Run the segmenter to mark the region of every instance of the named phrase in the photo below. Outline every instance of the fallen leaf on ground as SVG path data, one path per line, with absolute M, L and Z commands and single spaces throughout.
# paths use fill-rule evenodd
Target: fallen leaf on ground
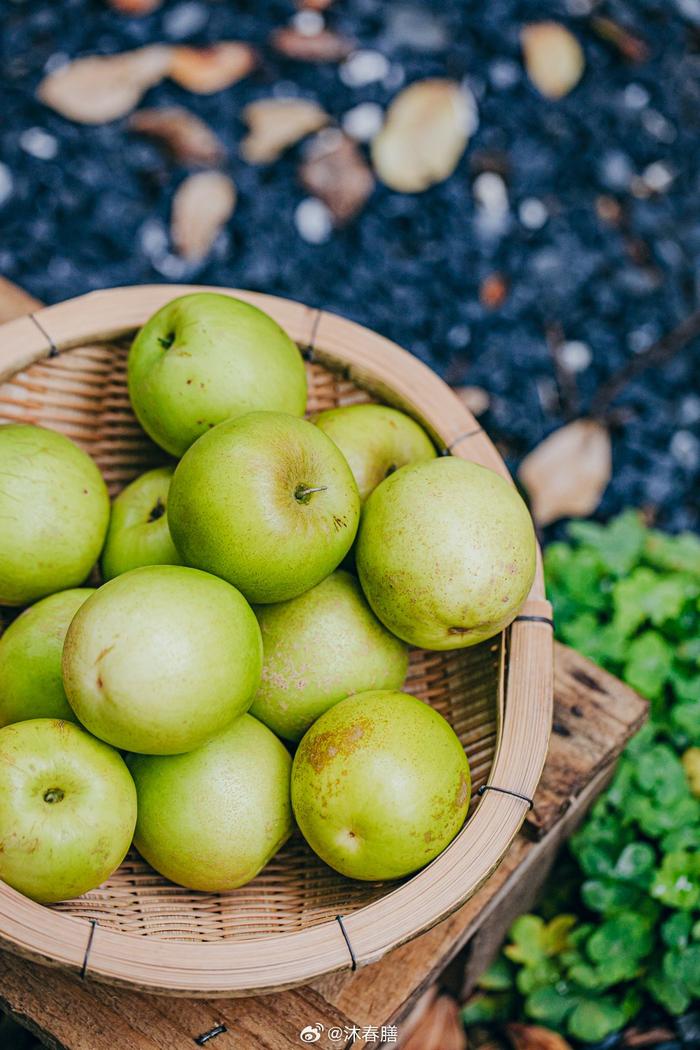
M 180 185 L 173 200 L 171 222 L 171 236 L 174 247 L 180 256 L 193 262 L 199 261 L 206 256 L 220 230 L 233 213 L 236 201 L 236 189 L 231 179 L 222 173 L 211 171 L 188 176 Z
M 448 178 L 454 170 L 476 125 L 476 105 L 470 93 L 456 81 L 435 78 L 415 82 L 396 97 L 389 108 L 384 125 L 372 142 L 372 160 L 377 174 L 386 185 L 401 192 L 419 192 Z
M 448 995 L 441 995 L 426 1009 L 402 1046 L 403 1050 L 467 1050 L 467 1039 L 460 1019 L 458 1004 Z
M 649 49 L 645 41 L 636 36 L 612 19 L 600 16 L 596 16 L 591 19 L 591 26 L 600 38 L 610 43 L 629 61 L 639 63 L 646 61 L 649 56 Z
M 216 165 L 222 161 L 225 155 L 223 145 L 213 131 L 199 118 L 182 107 L 173 107 L 153 108 L 138 110 L 130 118 L 128 124 L 130 130 L 155 139 L 162 144 L 176 161 L 186 164 Z
M 281 99 L 269 98 L 250 103 L 242 110 L 242 117 L 251 131 L 242 141 L 240 148 L 243 158 L 251 164 L 261 164 L 273 162 L 288 148 L 328 123 L 331 117 L 316 103 L 308 100 L 292 98 Z
M 562 25 L 556 22 L 546 21 L 525 26 L 521 32 L 521 42 L 527 74 L 531 81 L 540 93 L 546 97 L 554 100 L 562 98 L 572 90 L 580 80 L 585 68 L 585 58 L 580 45 L 575 37 Z
M 301 183 L 309 192 L 319 198 L 327 205 L 337 225 L 343 226 L 359 213 L 374 189 L 374 178 L 359 148 L 348 136 L 336 129 L 327 129 L 318 133 L 308 144 L 299 173 Z
M 488 392 L 482 388 L 477 386 L 463 386 L 455 388 L 455 392 L 461 401 L 476 418 L 485 413 L 490 406 L 490 396 Z
M 168 46 L 154 45 L 113 55 L 93 56 L 78 59 L 50 73 L 39 84 L 37 96 L 41 101 L 69 119 L 86 124 L 100 124 L 122 117 L 134 108 L 148 89 L 161 81 L 168 72 L 172 51 Z
M 571 1050 L 570 1044 L 560 1035 L 554 1031 L 543 1026 L 529 1025 L 518 1023 L 508 1023 L 505 1028 L 506 1033 L 515 1050 Z
M 303 10 L 303 9 L 319 11 L 324 11 L 328 9 L 334 1 L 332 0 L 297 0 L 297 7 Z
M 197 48 L 186 46 L 173 47 L 172 60 L 169 73 L 170 78 L 187 90 L 200 94 L 211 94 L 226 89 L 250 74 L 258 66 L 258 54 L 249 44 L 235 41 L 223 41 L 209 47 Z
M 532 514 L 536 522 L 543 526 L 563 517 L 589 515 L 597 508 L 611 476 L 612 464 L 611 442 L 607 429 L 597 421 L 590 419 L 579 419 L 553 432 L 522 460 L 518 476 L 530 496 Z
M 161 6 L 163 0 L 109 0 L 110 6 L 121 13 L 129 15 L 141 16 L 151 13 Z
M 479 294 L 480 301 L 483 306 L 489 309 L 497 309 L 505 302 L 508 292 L 508 283 L 505 277 L 499 273 L 493 273 L 485 278 L 480 285 Z
M 346 58 L 356 46 L 353 40 L 325 28 L 314 34 L 307 34 L 291 27 L 284 27 L 273 32 L 270 38 L 270 44 L 277 52 L 292 60 L 320 63 L 330 63 L 339 62 Z

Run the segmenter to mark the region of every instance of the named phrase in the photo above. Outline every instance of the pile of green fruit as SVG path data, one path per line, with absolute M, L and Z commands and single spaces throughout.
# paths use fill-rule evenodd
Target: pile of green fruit
M 458 738 L 438 712 L 403 691 L 410 644 L 438 650 L 469 646 L 496 634 L 514 618 L 533 581 L 536 545 L 530 517 L 516 490 L 491 471 L 452 457 L 439 458 L 428 436 L 413 419 L 392 408 L 368 404 L 334 409 L 306 421 L 306 375 L 299 349 L 271 317 L 224 294 L 200 293 L 174 300 L 149 319 L 132 344 L 127 367 L 133 411 L 149 436 L 180 463 L 150 471 L 132 483 L 110 504 L 101 472 L 88 456 L 60 434 L 23 423 L 0 426 L 0 606 L 25 607 L 0 640 L 0 878 L 35 900 L 49 902 L 80 896 L 116 870 L 132 843 L 162 875 L 191 889 L 229 891 L 253 879 L 293 832 L 294 820 L 318 856 L 349 878 L 399 879 L 428 863 L 455 837 L 466 818 L 470 792 L 469 764 Z M 96 589 L 82 586 L 98 558 L 104 583 Z

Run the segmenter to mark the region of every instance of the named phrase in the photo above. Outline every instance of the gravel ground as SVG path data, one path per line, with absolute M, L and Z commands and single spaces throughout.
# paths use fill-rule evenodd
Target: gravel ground
M 590 23 L 594 0 L 569 0 L 566 4 L 495 0 L 489 3 L 338 0 L 328 13 L 328 25 L 352 35 L 371 56 L 360 63 L 314 65 L 282 59 L 264 47 L 271 30 L 290 20 L 292 3 L 174 1 L 145 18 L 128 18 L 85 0 L 1 2 L 4 124 L 0 130 L 0 271 L 49 303 L 101 286 L 169 280 L 231 284 L 287 295 L 349 316 L 402 343 L 452 382 L 479 385 L 491 394 L 491 407 L 482 420 L 512 465 L 565 419 L 584 413 L 601 382 L 697 308 L 700 241 L 700 0 L 609 0 L 594 11 L 614 19 L 648 44 L 648 59 L 635 64 L 598 36 Z M 432 75 L 465 78 L 478 103 L 479 125 L 454 176 L 421 195 L 401 195 L 379 185 L 361 215 L 340 232 L 328 228 L 326 213 L 307 197 L 296 178 L 301 146 L 268 167 L 252 168 L 237 153 L 244 129 L 237 115 L 243 103 L 278 92 L 314 97 L 338 120 L 362 102 L 385 106 L 404 83 Z M 228 90 L 212 96 L 191 95 L 169 81 L 148 92 L 144 105 L 183 104 L 211 124 L 227 146 L 227 167 L 238 186 L 239 206 L 205 263 L 192 267 L 173 254 L 168 241 L 169 202 L 186 171 L 167 160 L 155 145 L 126 132 L 124 120 L 90 128 L 67 121 L 35 101 L 35 87 L 46 71 L 79 54 L 115 52 L 158 41 L 204 43 L 228 38 L 253 41 L 266 52 L 261 70 Z M 604 517 L 627 505 L 644 506 L 665 528 L 682 529 L 698 525 L 697 484 L 700 465 L 698 341 L 626 385 L 615 404 L 614 475 L 598 513 Z M 518 38 L 522 24 L 545 17 L 563 20 L 586 50 L 586 71 L 579 86 L 558 103 L 542 99 L 525 77 Z M 501 274 L 508 292 L 500 306 L 484 304 L 484 280 Z M 547 330 L 561 332 L 564 385 L 558 385 Z

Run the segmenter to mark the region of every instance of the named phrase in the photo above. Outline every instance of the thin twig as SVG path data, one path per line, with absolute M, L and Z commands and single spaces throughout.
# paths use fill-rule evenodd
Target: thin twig
M 662 337 L 611 375 L 607 381 L 599 388 L 591 404 L 590 415 L 595 418 L 604 414 L 614 400 L 627 384 L 648 368 L 662 363 L 669 359 L 700 335 L 700 309 L 691 314 L 674 329 Z

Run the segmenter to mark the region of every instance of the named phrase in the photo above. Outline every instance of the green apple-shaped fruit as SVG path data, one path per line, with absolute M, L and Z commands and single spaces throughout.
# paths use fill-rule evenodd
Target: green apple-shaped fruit
M 142 327 L 131 348 L 128 361 L 128 380 L 131 402 L 139 422 L 153 440 L 172 455 L 180 457 L 199 436 L 218 423 L 258 409 L 279 411 L 302 417 L 306 403 L 306 379 L 304 363 L 296 345 L 270 316 L 249 304 L 221 293 L 201 292 L 178 297 L 163 307 Z
M 371 608 L 389 630 L 412 645 L 435 650 L 455 649 L 473 645 L 502 631 L 514 618 L 532 586 L 536 561 L 536 540 L 528 509 L 514 487 L 493 471 L 455 457 L 446 457 L 402 468 L 379 485 L 366 502 L 355 551 L 360 581 Z
M 104 578 L 108 580 L 134 568 L 149 565 L 180 565 L 181 559 L 172 540 L 168 524 L 167 511 L 168 494 L 174 467 L 165 466 L 148 471 L 129 484 L 114 500 L 101 565 Z
M 76 721 L 76 717 L 67 700 L 63 684 L 61 668 L 64 640 L 70 624 L 76 612 L 95 590 L 88 588 L 66 590 L 46 597 L 24 611 L 7 629 L 0 639 L 0 727 L 28 719 L 49 718 Z
M 368 607 L 357 580 L 347 572 L 338 570 L 301 596 L 279 604 L 259 606 L 255 610 L 262 631 L 264 655 L 262 678 L 251 712 L 278 735 L 297 742 L 317 718 L 339 701 L 352 694 L 376 689 L 391 690 L 402 688 L 408 668 L 408 648 L 387 631 Z
M 448 722 L 427 704 L 401 691 L 369 691 L 344 699 L 319 718 L 303 737 L 294 759 L 292 778 L 292 803 L 297 823 L 310 846 L 326 863 L 347 877 L 366 880 L 394 879 L 408 875 L 431 861 L 451 842 L 464 823 L 470 798 L 470 769 L 462 745 Z
M 307 421 L 277 412 L 255 412 L 223 423 L 199 439 L 178 464 L 170 487 L 169 522 L 174 542 L 187 564 L 211 572 L 237 586 L 250 602 L 259 603 L 281 602 L 297 596 L 323 580 L 344 558 L 355 539 L 361 502 L 349 465 L 333 442 L 319 429 Z
M 41 718 L 21 722 L 0 729 L 0 879 L 32 899 L 45 904 L 75 898 L 101 884 L 120 865 L 130 846 L 136 821 L 137 797 L 132 777 L 119 753 L 70 722 Z
M 327 434 L 342 451 L 352 470 L 363 503 L 379 482 L 404 465 L 426 461 L 436 457 L 436 450 L 428 436 L 419 424 L 402 412 L 387 406 L 376 404 L 359 404 L 330 409 L 313 417 L 312 421 Z
M 84 581 L 99 556 L 104 540 L 109 517 L 109 497 L 100 471 L 90 457 L 62 434 L 29 424 L 5 424 L 0 427 L 0 605 L 20 606 L 60 590 L 76 587 Z
M 106 583 L 79 609 L 68 630 L 63 653 L 63 676 L 67 697 L 78 719 L 92 734 L 120 749 L 148 754 L 166 755 L 190 751 L 213 737 L 249 707 L 261 679 L 262 645 L 256 617 L 240 593 L 224 581 L 197 570 L 179 566 L 150 566 L 132 570 Z
M 163 757 L 131 756 L 128 761 L 138 792 L 138 819 L 135 836 L 135 846 L 151 866 L 167 878 L 197 891 L 220 892 L 232 890 L 252 880 L 288 839 L 293 826 L 290 798 L 291 756 L 272 732 L 250 715 L 244 715 L 208 743 L 186 755 Z

